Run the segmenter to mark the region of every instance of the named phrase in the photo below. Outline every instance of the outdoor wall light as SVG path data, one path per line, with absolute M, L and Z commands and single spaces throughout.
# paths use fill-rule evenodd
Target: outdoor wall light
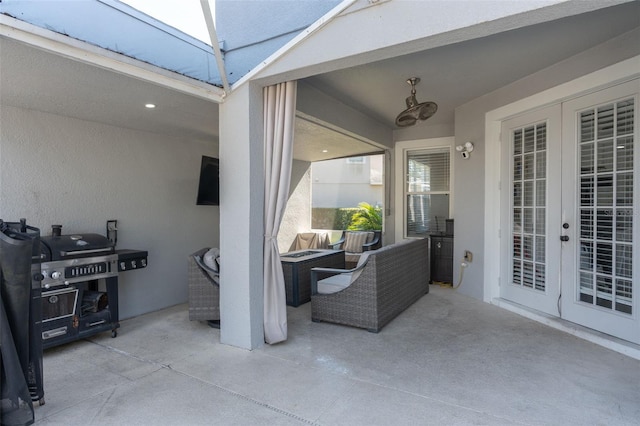
M 470 153 L 474 150 L 474 146 L 472 142 L 466 142 L 464 145 L 460 145 L 456 146 L 456 151 L 460 152 L 464 160 L 470 158 Z

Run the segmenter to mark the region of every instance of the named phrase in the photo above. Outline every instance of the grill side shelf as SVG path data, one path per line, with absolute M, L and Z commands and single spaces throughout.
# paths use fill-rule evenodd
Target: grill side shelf
M 118 257 L 118 271 L 122 272 L 145 268 L 147 267 L 148 251 L 129 249 L 122 249 L 120 250 L 115 250 Z

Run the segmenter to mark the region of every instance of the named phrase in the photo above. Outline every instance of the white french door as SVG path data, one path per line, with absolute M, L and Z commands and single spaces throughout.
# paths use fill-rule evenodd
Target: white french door
M 502 129 L 503 147 L 502 182 L 509 186 L 502 185 L 502 225 L 501 234 L 502 248 L 501 297 L 555 316 L 559 316 L 560 276 L 560 242 L 555 236 L 559 234 L 561 193 L 559 185 L 560 179 L 561 130 L 560 115 L 560 106 L 553 106 L 503 122 Z
M 503 162 L 502 166 L 501 275 L 501 297 L 548 314 L 636 343 L 640 343 L 640 251 L 637 244 L 640 239 L 640 157 L 638 145 L 638 95 L 640 91 L 640 80 L 633 81 L 513 118 L 502 123 Z
M 640 187 L 640 157 L 638 147 L 638 96 L 640 80 L 633 81 L 567 102 L 563 106 L 563 116 L 566 123 L 563 130 L 563 157 L 571 160 L 563 163 L 563 217 L 570 226 L 565 235 L 562 252 L 562 318 L 629 341 L 640 343 L 640 271 L 638 267 L 640 260 L 638 244 L 640 240 L 640 199 L 638 191 Z

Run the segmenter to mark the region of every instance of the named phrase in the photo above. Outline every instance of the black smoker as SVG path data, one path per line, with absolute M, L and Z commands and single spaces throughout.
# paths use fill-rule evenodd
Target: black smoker
M 61 225 L 52 225 L 52 236 L 41 236 L 38 228 L 27 226 L 25 218 L 15 223 L 0 220 L 0 337 L 2 381 L 0 388 L 0 424 L 30 424 L 34 422 L 33 400 L 44 406 L 42 361 L 43 349 L 80 339 L 105 331 L 111 331 L 112 337 L 116 337 L 119 326 L 118 299 L 118 273 L 147 267 L 147 252 L 138 250 L 115 250 L 115 241 L 98 234 L 81 234 L 61 235 Z
M 119 326 L 118 303 L 118 257 L 113 244 L 104 236 L 97 234 L 81 234 L 61 235 L 61 226 L 55 225 L 52 230 L 52 235 L 41 237 L 42 262 L 41 267 L 42 327 L 42 344 L 45 349 L 54 346 L 87 337 L 103 331 L 111 331 L 114 338 Z

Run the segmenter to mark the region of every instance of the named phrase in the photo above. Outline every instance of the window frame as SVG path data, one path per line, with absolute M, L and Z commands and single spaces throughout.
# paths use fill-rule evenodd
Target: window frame
M 413 235 L 409 235 L 409 198 L 413 196 L 424 197 L 430 197 L 440 195 L 446 195 L 450 201 L 451 193 L 451 150 L 449 147 L 443 148 L 437 148 L 416 149 L 406 150 L 404 160 L 405 172 L 404 174 L 405 178 L 403 183 L 404 187 L 404 212 L 405 238 L 422 238 L 427 235 L 438 232 L 437 225 L 437 221 L 434 230 L 432 224 L 426 229 L 425 234 Z M 421 183 L 423 187 L 427 186 L 430 189 L 419 189 L 411 186 L 416 186 L 415 181 L 412 185 L 410 179 L 412 176 L 416 178 L 419 177 L 419 172 L 415 174 L 410 175 L 411 171 L 409 169 L 411 159 L 420 156 L 438 155 L 439 154 L 447 154 L 446 160 L 443 159 L 442 164 L 443 169 L 442 178 L 448 171 L 448 176 L 446 176 L 447 189 L 432 190 L 432 181 L 438 177 L 429 173 L 428 179 Z M 449 218 L 450 206 L 447 206 L 447 216 L 445 219 Z M 427 223 L 432 214 L 427 217 Z
M 394 171 L 395 181 L 394 185 L 395 191 L 395 216 L 394 220 L 395 224 L 395 240 L 423 238 L 425 236 L 408 236 L 407 215 L 407 197 L 409 193 L 407 190 L 406 179 L 408 172 L 407 168 L 408 162 L 408 156 L 411 152 L 435 149 L 448 149 L 449 153 L 449 218 L 454 217 L 454 177 L 455 137 L 443 137 L 439 138 L 397 142 L 394 150 L 395 173 Z

